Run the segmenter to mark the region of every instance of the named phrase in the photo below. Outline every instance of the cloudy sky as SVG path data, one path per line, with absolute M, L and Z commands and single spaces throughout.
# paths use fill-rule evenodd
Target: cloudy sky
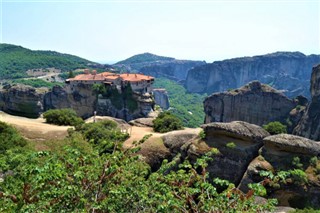
M 183 59 L 206 60 L 207 62 L 236 57 L 257 55 L 280 51 L 298 51 L 308 54 L 320 54 L 320 4 L 318 0 L 248 0 L 244 1 L 218 0 L 189 1 L 181 0 L 170 1 L 164 0 L 128 0 L 124 1 L 96 0 L 76 0 L 0 0 L 1 22 L 0 42 L 20 45 L 35 50 L 52 50 L 77 55 L 87 59 L 99 62 L 115 62 L 139 53 L 150 52 L 155 54 Z

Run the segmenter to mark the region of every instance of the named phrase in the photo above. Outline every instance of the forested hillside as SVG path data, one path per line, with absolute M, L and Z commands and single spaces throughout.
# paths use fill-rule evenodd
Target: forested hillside
M 0 79 L 27 77 L 26 71 L 30 69 L 40 69 L 53 68 L 60 69 L 63 71 L 67 71 L 74 70 L 78 68 L 85 68 L 88 63 L 94 63 L 89 61 L 73 55 L 59 53 L 54 51 L 35 51 L 18 46 L 9 44 L 0 44 Z
M 154 88 L 165 88 L 168 92 L 171 107 L 170 111 L 178 117 L 183 121 L 183 125 L 187 127 L 199 127 L 204 121 L 204 116 L 205 116 L 203 108 L 203 102 L 207 94 L 202 94 L 188 93 L 185 88 L 181 85 L 174 81 L 169 80 L 165 78 L 156 78 L 154 85 Z

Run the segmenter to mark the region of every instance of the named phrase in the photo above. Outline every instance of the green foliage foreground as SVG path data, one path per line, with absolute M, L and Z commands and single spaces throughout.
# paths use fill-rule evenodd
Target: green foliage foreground
M 245 212 L 260 212 L 266 209 L 272 209 L 275 201 L 271 199 L 268 203 L 259 205 L 254 203 L 254 193 L 260 193 L 262 185 L 255 185 L 249 193 L 245 194 L 236 189 L 234 185 L 220 179 L 210 180 L 206 167 L 208 162 L 214 159 L 215 152 L 210 152 L 198 159 L 196 163 L 192 164 L 187 160 L 179 165 L 180 156 L 169 163 L 166 159 L 158 171 L 152 173 L 149 166 L 136 155 L 138 148 L 124 151 L 121 147 L 121 140 L 115 144 L 113 151 L 105 154 L 99 154 L 95 144 L 92 149 L 84 148 L 91 144 L 85 138 L 89 137 L 90 131 L 82 130 L 84 133 L 73 131 L 67 139 L 69 145 L 60 152 L 17 150 L 19 151 L 7 150 L 5 154 L 0 154 L 0 173 L 6 174 L 0 182 L 0 212 Z M 108 130 L 115 129 L 112 123 L 107 122 L 99 127 L 105 126 Z M 222 191 L 215 189 L 218 184 Z M 83 138 L 83 133 L 88 134 Z
M 153 120 L 153 128 L 155 132 L 165 133 L 170 131 L 183 129 L 182 123 L 181 120 L 171 113 L 167 111 L 165 112 L 161 112 L 155 120 Z
M 84 121 L 79 117 L 77 115 L 75 111 L 71 109 L 68 108 L 64 109 L 53 109 L 49 110 L 42 114 L 47 123 L 59 125 L 63 125 L 78 126 L 84 123 Z

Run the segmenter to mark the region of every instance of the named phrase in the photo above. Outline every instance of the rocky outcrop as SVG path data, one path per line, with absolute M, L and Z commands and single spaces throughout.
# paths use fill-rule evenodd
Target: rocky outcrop
M 108 97 L 106 97 L 99 95 L 93 90 L 91 85 L 88 85 L 79 83 L 75 85 L 62 87 L 57 85 L 50 90 L 43 88 L 36 89 L 32 87 L 23 85 L 14 85 L 16 86 L 7 85 L 0 89 L 0 110 L 11 114 L 28 117 L 36 118 L 40 116 L 40 114 L 50 109 L 55 109 L 70 108 L 76 111 L 77 114 L 83 118 L 88 118 L 94 115 L 95 110 L 97 115 L 110 116 L 128 121 L 136 118 L 147 117 L 153 111 L 154 105 L 154 101 L 152 97 L 148 92 L 143 94 L 132 92 L 126 92 L 125 90 L 119 93 L 112 94 Z
M 154 101 L 149 93 L 142 94 L 134 93 L 130 97 L 126 97 L 122 94 L 118 94 L 116 101 L 111 97 L 106 97 L 99 95 L 97 102 L 97 114 L 100 115 L 110 116 L 122 119 L 128 121 L 139 118 L 144 117 L 148 117 L 149 113 L 153 112 L 154 105 Z
M 309 79 L 311 68 L 320 62 L 320 55 L 311 55 L 307 56 L 298 52 L 278 52 L 276 53 L 251 57 L 245 57 L 213 62 L 213 63 L 195 67 L 188 72 L 186 83 L 186 87 L 189 92 L 208 93 L 218 92 L 227 90 L 237 88 L 251 81 L 256 80 L 269 85 L 279 90 L 283 90 L 286 95 L 290 97 L 295 97 L 298 95 L 310 96 L 308 89 L 309 87 Z
M 228 180 L 237 184 L 239 183 L 249 164 L 258 154 L 258 150 L 263 146 L 263 138 L 270 134 L 259 126 L 239 121 L 235 121 L 230 123 L 221 123 L 217 122 L 203 125 L 202 127 L 206 135 L 205 142 L 211 147 L 217 148 L 222 155 L 215 156 L 214 162 L 210 163 L 207 169 L 210 173 L 217 177 Z
M 153 54 L 147 53 L 142 53 L 144 54 L 139 54 L 131 57 L 123 61 L 118 62 L 113 66 L 122 68 L 120 69 L 125 69 L 131 72 L 140 72 L 146 75 L 157 77 L 165 77 L 177 81 L 186 80 L 189 70 L 194 67 L 205 64 L 205 62 L 203 61 L 179 60 L 169 57 L 158 56 Z
M 262 125 L 274 121 L 282 121 L 289 117 L 290 111 L 298 104 L 294 101 L 289 99 L 284 95 L 278 91 L 267 85 L 261 83 L 257 81 L 254 81 L 238 89 L 227 91 L 229 92 L 215 93 L 205 99 L 204 103 L 205 119 L 205 123 L 218 122 L 243 121 L 258 125 Z
M 153 89 L 152 92 L 155 100 L 155 104 L 159 105 L 162 109 L 166 110 L 170 107 L 168 94 L 166 90 L 167 89 L 158 88 L 160 89 Z
M 140 127 L 153 127 L 153 122 L 154 118 L 140 118 L 132 120 L 129 123 L 130 125 Z
M 294 130 L 294 134 L 295 134 L 315 140 L 319 141 L 320 139 L 320 64 L 312 68 L 311 84 L 310 89 L 310 90 L 312 98 L 311 102 L 308 106 L 305 112 L 296 128 Z
M 9 85 L 3 87 L 0 91 L 0 109 L 7 113 L 26 117 L 35 118 L 39 117 L 42 112 L 44 107 L 43 104 L 43 100 L 44 96 L 48 89 L 42 88 L 36 89 L 32 87 L 18 84 L 13 86 Z
M 56 86 L 49 92 L 45 95 L 44 100 L 44 111 L 51 109 L 71 108 L 76 111 L 79 116 L 86 118 L 90 117 L 94 114 L 97 98 L 96 94 L 93 91 L 91 85 L 79 84 L 72 87 L 64 87 Z

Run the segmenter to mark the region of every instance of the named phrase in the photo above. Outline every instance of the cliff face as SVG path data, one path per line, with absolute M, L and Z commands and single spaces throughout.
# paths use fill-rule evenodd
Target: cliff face
M 310 90 L 312 98 L 311 102 L 308 106 L 305 112 L 296 128 L 294 130 L 294 134 L 309 138 L 315 140 L 320 140 L 320 64 L 312 68 L 311 84 L 310 89 Z
M 298 52 L 278 52 L 276 53 L 259 56 L 239 58 L 215 62 L 208 64 L 196 67 L 190 70 L 188 74 L 185 86 L 189 92 L 206 93 L 210 93 L 228 90 L 229 89 L 237 88 L 251 81 L 256 80 L 269 85 L 279 90 L 283 90 L 286 95 L 290 97 L 294 97 L 298 95 L 302 95 L 310 97 L 308 89 L 309 85 L 310 71 L 312 67 L 320 62 L 320 55 L 311 55 L 307 56 Z
M 79 84 L 72 87 L 64 87 L 56 86 L 49 92 L 45 95 L 44 100 L 44 110 L 46 111 L 50 109 L 72 108 L 76 111 L 79 116 L 86 118 L 92 116 L 95 110 L 96 102 L 96 94 L 92 91 L 91 85 Z
M 62 87 L 58 86 L 53 87 L 53 89 L 49 91 L 43 88 L 39 89 L 24 85 L 6 86 L 0 90 L 0 109 L 10 114 L 27 117 L 36 118 L 40 116 L 40 114 L 50 109 L 72 108 L 80 117 L 87 118 L 93 116 L 95 110 L 97 111 L 97 115 L 104 115 L 124 119 L 127 121 L 138 118 L 147 117 L 149 113 L 153 111 L 154 105 L 154 101 L 151 95 L 147 93 L 145 94 L 133 93 L 135 92 L 127 93 L 124 91 L 114 94 L 109 97 L 104 97 L 94 92 L 91 85 L 79 84 L 78 85 Z
M 43 98 L 47 90 L 43 88 L 39 89 L 36 89 L 32 87 L 23 85 L 18 85 L 12 86 L 8 85 L 0 90 L 0 109 L 8 113 L 26 117 L 35 118 L 39 117 L 43 110 Z
M 164 89 L 153 89 L 152 92 L 154 96 L 155 102 L 155 104 L 159 105 L 161 108 L 165 110 L 169 108 L 170 106 L 169 102 L 169 98 L 166 90 Z
M 281 121 L 288 117 L 291 110 L 297 105 L 294 101 L 289 99 L 278 91 L 267 85 L 262 84 L 258 81 L 254 81 L 238 89 L 227 91 L 229 92 L 216 93 L 206 98 L 204 102 L 205 119 L 205 123 L 218 122 L 243 121 L 258 125 L 262 125 L 272 121 Z

